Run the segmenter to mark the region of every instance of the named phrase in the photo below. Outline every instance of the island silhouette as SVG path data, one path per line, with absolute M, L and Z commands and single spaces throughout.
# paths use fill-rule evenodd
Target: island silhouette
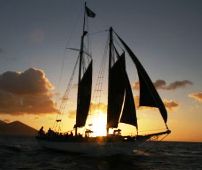
M 9 123 L 3 122 L 5 121 L 0 120 L 0 135 L 17 136 L 35 136 L 37 134 L 37 130 L 19 121 L 14 121 Z

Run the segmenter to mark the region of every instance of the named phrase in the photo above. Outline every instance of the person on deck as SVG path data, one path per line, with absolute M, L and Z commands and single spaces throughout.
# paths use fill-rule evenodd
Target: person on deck
M 43 126 L 42 126 L 39 131 L 38 134 L 40 136 L 44 136 L 45 134 L 44 129 L 43 131 Z

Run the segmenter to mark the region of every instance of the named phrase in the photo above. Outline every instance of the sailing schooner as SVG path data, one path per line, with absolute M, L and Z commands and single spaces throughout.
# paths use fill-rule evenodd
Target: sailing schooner
M 167 135 L 171 132 L 166 124 L 167 120 L 167 112 L 162 100 L 161 99 L 152 82 L 146 71 L 136 56 L 122 38 L 114 31 L 112 27 L 109 28 L 109 45 L 108 43 L 109 50 L 108 55 L 109 59 L 108 76 L 108 94 L 107 115 L 106 136 L 99 136 L 93 137 L 89 135 L 92 131 L 88 129 L 85 133 L 85 136 L 78 134 L 78 128 L 84 127 L 89 113 L 91 101 L 92 82 L 93 62 L 91 55 L 88 55 L 88 62 L 84 61 L 84 54 L 87 54 L 84 50 L 84 39 L 88 33 L 86 29 L 85 30 L 86 17 L 90 17 L 94 18 L 96 15 L 91 9 L 87 7 L 85 2 L 84 21 L 78 60 L 79 60 L 78 83 L 77 100 L 76 119 L 74 127 L 75 132 L 70 135 L 60 134 L 55 132 L 44 134 L 40 134 L 36 137 L 39 143 L 45 148 L 71 152 L 88 153 L 107 154 L 130 153 L 141 143 L 143 143 L 155 137 L 163 135 Z M 136 109 L 133 94 L 126 67 L 126 53 L 129 55 L 136 67 L 139 79 L 140 91 L 140 106 L 146 106 L 158 108 L 165 124 L 165 130 L 160 132 L 143 135 L 138 135 L 138 123 L 136 113 Z M 132 136 L 121 136 L 120 129 L 114 130 L 113 134 L 108 133 L 110 128 L 118 128 L 118 123 L 123 123 L 135 126 L 137 130 L 137 134 Z M 123 51 L 120 53 L 114 42 L 115 37 L 119 41 L 122 46 Z

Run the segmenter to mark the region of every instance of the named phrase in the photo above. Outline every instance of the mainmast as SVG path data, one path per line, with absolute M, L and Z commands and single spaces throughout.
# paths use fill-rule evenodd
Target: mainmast
M 119 123 L 124 123 L 132 125 L 137 127 L 137 122 L 135 106 L 133 95 L 129 79 L 127 74 L 126 67 L 125 59 L 125 55 L 124 50 L 121 56 L 118 51 L 114 45 L 113 35 L 113 31 L 112 27 L 110 27 L 109 32 L 109 58 L 108 89 L 108 97 L 107 118 L 107 134 L 109 134 L 109 128 L 117 128 Z
M 109 81 L 110 83 L 110 71 L 109 71 L 111 68 L 112 52 L 112 48 L 113 40 L 113 29 L 114 28 L 110 27 L 109 32 L 109 65 L 108 72 L 109 70 L 108 75 L 108 94 L 110 90 Z M 109 133 L 109 128 L 107 124 L 107 136 Z M 108 102 L 109 100 L 109 94 L 108 96 Z

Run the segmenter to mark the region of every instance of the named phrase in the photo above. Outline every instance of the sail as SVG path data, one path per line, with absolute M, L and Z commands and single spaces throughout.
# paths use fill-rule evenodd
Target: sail
M 127 74 L 125 71 L 125 98 L 122 114 L 120 121 L 120 122 L 132 125 L 137 127 L 138 126 L 137 124 L 137 120 L 135 106 L 133 95 L 129 79 Z
M 122 107 L 124 97 L 125 85 L 125 61 L 124 56 L 121 56 L 110 69 L 109 72 L 109 84 L 108 99 L 107 118 L 107 127 L 110 128 L 117 128 Z
M 91 97 L 92 81 L 92 61 L 91 61 L 81 80 L 78 86 L 78 99 L 77 108 L 76 119 L 76 123 L 75 127 L 81 127 L 85 126 L 86 121 L 89 110 Z
M 159 109 L 165 123 L 167 122 L 167 112 L 163 103 L 151 80 L 146 71 L 135 55 L 132 51 L 122 39 L 116 34 L 119 39 L 131 57 L 133 61 L 137 68 L 139 78 L 140 86 L 140 106 L 148 106 L 160 108 Z

